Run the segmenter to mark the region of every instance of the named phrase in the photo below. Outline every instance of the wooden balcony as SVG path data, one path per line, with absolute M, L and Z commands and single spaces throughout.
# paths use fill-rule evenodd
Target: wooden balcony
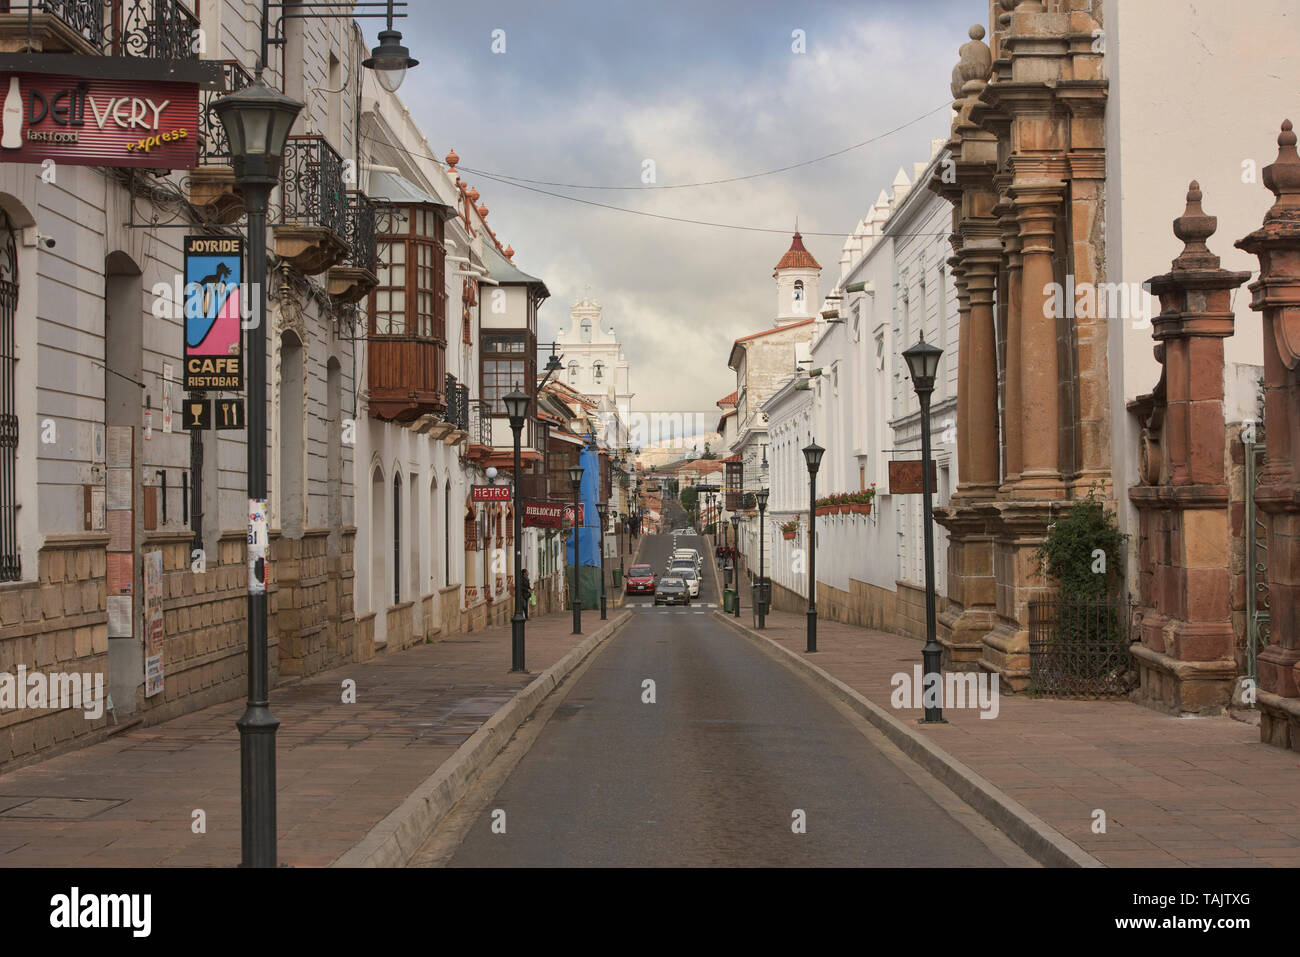
M 406 423 L 431 415 L 443 416 L 447 411 L 445 390 L 445 346 L 437 341 L 404 337 L 371 337 L 368 342 L 369 414 L 376 419 Z

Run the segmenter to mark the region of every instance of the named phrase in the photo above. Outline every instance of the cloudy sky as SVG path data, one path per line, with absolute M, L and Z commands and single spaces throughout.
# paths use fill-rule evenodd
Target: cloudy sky
M 639 410 L 708 409 L 735 385 L 725 360 L 735 337 L 770 327 L 776 304 L 771 268 L 788 247 L 796 215 L 806 244 L 823 266 L 822 295 L 835 282 L 843 238 L 900 168 L 928 158 L 930 139 L 947 135 L 950 73 L 969 26 L 988 14 L 985 0 L 879 0 L 775 2 L 768 0 L 512 0 L 451 5 L 412 2 L 399 26 L 419 65 L 400 91 L 440 157 L 454 146 L 468 180 L 481 193 L 497 235 L 516 250 L 515 263 L 545 280 L 553 296 L 541 309 L 543 341 L 568 323 L 568 308 L 589 284 L 624 345 Z M 922 117 L 905 129 L 841 156 L 778 174 L 728 184 L 676 189 L 645 189 L 640 181 L 644 162 L 653 159 L 658 186 L 724 179 L 798 163 L 866 140 Z M 536 190 L 683 219 L 778 230 L 763 232 L 673 222 L 586 205 Z M 565 184 L 634 188 L 594 189 L 532 184 L 533 190 L 488 179 L 488 174 Z M 794 30 L 805 31 L 806 53 L 792 52 Z M 495 30 L 504 30 L 505 53 L 492 52 Z

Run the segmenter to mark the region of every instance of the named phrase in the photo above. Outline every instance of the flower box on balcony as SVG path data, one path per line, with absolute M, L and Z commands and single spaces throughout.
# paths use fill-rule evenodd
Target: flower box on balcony
M 795 530 L 791 530 L 787 531 L 782 531 L 782 536 L 784 540 L 789 541 L 794 540 L 797 534 Z

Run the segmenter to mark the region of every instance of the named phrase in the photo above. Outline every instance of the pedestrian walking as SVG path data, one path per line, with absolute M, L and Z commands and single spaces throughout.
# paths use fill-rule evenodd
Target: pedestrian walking
M 523 568 L 522 576 L 523 610 L 525 619 L 529 618 L 530 607 L 533 603 L 533 597 L 530 579 L 527 570 Z

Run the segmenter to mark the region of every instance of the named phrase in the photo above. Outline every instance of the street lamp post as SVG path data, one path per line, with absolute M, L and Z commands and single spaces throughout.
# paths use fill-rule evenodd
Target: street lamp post
M 598 549 L 600 560 L 600 616 L 602 621 L 607 620 L 606 591 L 606 571 L 604 566 L 605 550 L 604 528 L 605 524 L 607 504 L 601 501 L 596 507 L 598 522 Z
M 524 593 L 522 570 L 522 506 L 521 483 L 521 434 L 526 418 L 530 401 L 528 395 L 517 389 L 503 397 L 513 435 L 513 513 L 515 608 L 512 620 L 512 672 L 525 672 L 525 611 L 526 597 Z
M 756 494 L 760 520 L 759 525 L 759 598 L 756 609 L 757 617 L 757 627 L 762 630 L 765 626 L 765 619 L 767 599 L 767 593 L 764 575 L 764 537 L 765 513 L 770 493 L 768 489 L 764 488 L 758 490 Z
M 579 510 L 580 506 L 579 499 L 580 488 L 583 472 L 583 466 L 571 466 L 568 471 L 573 493 L 573 517 L 572 524 L 574 540 L 574 550 L 572 566 L 572 582 L 571 601 L 573 613 L 573 635 L 582 634 L 578 571 L 579 565 Z
M 734 557 L 732 561 L 733 571 L 732 577 L 734 584 L 735 597 L 734 606 L 734 611 L 735 617 L 740 618 L 740 590 L 739 569 L 736 567 Z M 734 513 L 729 519 L 733 529 L 733 537 L 737 543 L 739 542 L 738 531 L 740 516 Z
M 942 646 L 937 642 L 935 578 L 930 471 L 931 444 L 930 423 L 930 402 L 942 350 L 925 342 L 923 332 L 918 342 L 903 352 L 921 408 L 923 507 L 927 639 L 923 649 L 923 669 L 925 673 L 925 685 L 935 689 L 928 695 L 922 695 L 925 702 L 923 723 L 943 723 L 941 700 L 942 678 L 941 666 Z
M 266 568 L 268 538 L 267 507 L 266 341 L 267 271 L 266 231 L 268 199 L 278 177 L 289 132 L 303 104 L 268 88 L 259 73 L 254 82 L 234 94 L 219 99 L 212 105 L 229 139 L 235 182 L 242 188 L 247 219 L 249 269 L 256 321 L 248 344 L 247 483 L 249 506 L 247 606 L 248 621 L 246 710 L 237 722 L 241 748 L 241 827 L 242 865 L 248 867 L 276 867 L 276 810 L 275 735 L 280 723 L 269 709 Z
M 816 488 L 816 478 L 822 456 L 825 450 L 813 441 L 802 450 L 810 478 L 809 543 L 809 588 L 807 618 L 807 638 L 806 653 L 817 652 L 816 641 L 817 620 L 816 603 L 816 547 L 817 543 L 815 514 Z

